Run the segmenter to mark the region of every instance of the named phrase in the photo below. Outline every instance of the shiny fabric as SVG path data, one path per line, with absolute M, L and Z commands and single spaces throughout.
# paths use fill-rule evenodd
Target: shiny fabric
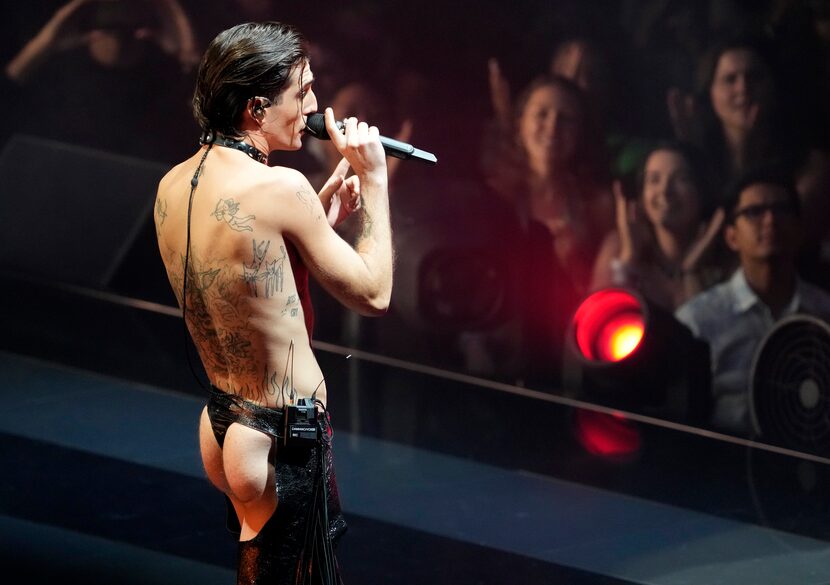
M 276 440 L 275 472 L 278 509 L 255 538 L 239 543 L 238 585 L 272 584 L 279 585 L 308 584 L 325 585 L 342 583 L 332 547 L 347 528 L 341 509 L 334 471 L 331 447 L 332 431 L 327 413 L 318 413 L 319 439 L 313 448 L 287 448 L 282 446 L 284 411 L 264 407 L 212 387 L 208 414 L 214 434 L 221 447 L 229 425 L 236 422 L 267 434 Z M 238 534 L 239 525 L 229 501 L 229 528 Z

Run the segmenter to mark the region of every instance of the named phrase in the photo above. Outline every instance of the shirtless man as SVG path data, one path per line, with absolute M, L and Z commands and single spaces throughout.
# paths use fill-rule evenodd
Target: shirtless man
M 320 469 L 328 488 L 329 537 L 343 531 L 332 470 L 327 416 L 319 415 L 321 450 L 283 461 L 282 420 L 285 405 L 313 396 L 324 410 L 328 389 L 310 343 L 313 318 L 307 286 L 308 272 L 341 303 L 363 315 L 384 314 L 391 296 L 393 263 L 385 157 L 377 129 L 353 118 L 346 119 L 344 133 L 337 130 L 333 110 L 324 111 L 330 137 L 344 159 L 318 194 L 299 171 L 264 164 L 270 151 L 300 149 L 307 116 L 317 111 L 312 72 L 301 36 L 293 28 L 276 23 L 238 25 L 218 35 L 207 49 L 200 66 L 193 109 L 206 135 L 202 148 L 163 177 L 158 188 L 155 213 L 159 250 L 211 385 L 211 401 L 200 416 L 200 449 L 208 478 L 232 503 L 240 524 L 239 583 L 339 582 L 339 578 L 304 575 L 298 567 L 330 565 L 334 558 L 312 558 L 304 526 L 315 484 L 310 480 L 296 489 L 292 483 Z M 332 225 L 352 214 L 360 228 L 353 248 L 337 235 Z M 346 178 L 350 166 L 355 175 Z

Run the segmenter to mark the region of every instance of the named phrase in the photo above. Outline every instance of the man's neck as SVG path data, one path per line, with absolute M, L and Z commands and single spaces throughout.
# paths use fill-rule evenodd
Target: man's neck
M 796 289 L 797 273 L 791 262 L 745 262 L 741 263 L 743 272 L 749 286 L 759 298 L 770 310 L 776 320 L 791 301 Z
M 249 131 L 243 140 L 267 156 L 270 152 L 267 139 L 261 131 L 258 129 L 253 131 Z

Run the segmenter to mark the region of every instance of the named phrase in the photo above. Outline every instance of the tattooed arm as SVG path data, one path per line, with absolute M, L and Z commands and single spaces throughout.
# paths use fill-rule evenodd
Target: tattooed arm
M 354 249 L 335 232 L 329 224 L 319 198 L 303 174 L 289 169 L 280 169 L 278 186 L 280 214 L 272 212 L 256 211 L 257 221 L 270 230 L 278 231 L 294 243 L 313 277 L 336 299 L 354 311 L 367 316 L 383 314 L 388 307 L 392 285 L 392 249 L 388 210 L 385 197 L 376 197 L 370 193 L 354 219 L 361 223 L 360 235 Z M 385 192 L 385 183 L 363 185 L 365 198 L 366 190 L 381 189 Z
M 283 167 L 274 167 L 267 170 L 267 185 L 257 186 L 257 193 L 269 193 L 267 197 L 252 196 L 237 214 L 251 215 L 256 218 L 256 232 L 281 235 L 294 244 L 313 277 L 334 297 L 349 308 L 363 315 L 380 315 L 388 309 L 392 288 L 393 257 L 389 211 L 385 155 L 376 129 L 351 118 L 346 121 L 346 134 L 335 133 L 334 142 L 354 170 L 360 183 L 360 203 L 355 205 L 359 236 L 353 248 L 332 229 L 320 198 L 306 178 L 298 171 Z M 326 123 L 334 124 L 333 114 L 329 108 Z

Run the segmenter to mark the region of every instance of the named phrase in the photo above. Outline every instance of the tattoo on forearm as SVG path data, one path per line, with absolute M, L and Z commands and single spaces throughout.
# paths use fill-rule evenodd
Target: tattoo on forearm
M 250 215 L 242 217 L 238 217 L 239 209 L 239 204 L 231 198 L 226 199 L 219 199 L 215 209 L 212 214 L 217 221 L 223 221 L 227 223 L 229 227 L 235 231 L 252 231 L 253 229 L 249 224 L 255 219 L 255 215 Z
M 368 212 L 365 208 L 361 208 L 360 225 L 360 230 L 357 236 L 357 241 L 359 241 L 371 237 L 373 229 L 373 220 Z

